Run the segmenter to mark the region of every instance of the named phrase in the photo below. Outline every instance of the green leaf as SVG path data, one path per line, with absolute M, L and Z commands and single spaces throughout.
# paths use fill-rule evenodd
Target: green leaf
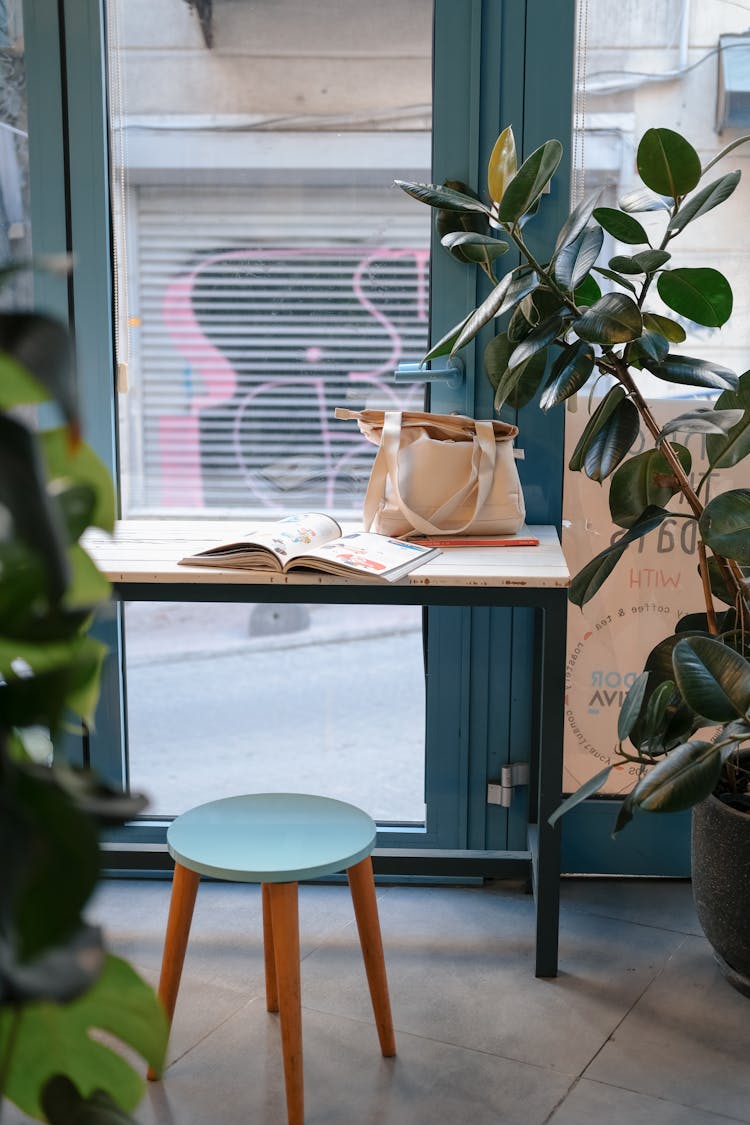
M 95 1090 L 87 1098 L 83 1098 L 73 1083 L 63 1075 L 57 1075 L 46 1082 L 41 1095 L 41 1104 L 49 1125 L 137 1125 L 133 1118 L 118 1106 L 110 1096 L 101 1090 Z
M 593 267 L 593 271 L 611 280 L 623 287 L 635 295 L 636 291 L 635 286 L 628 280 L 613 270 L 601 267 Z
M 671 354 L 660 364 L 646 363 L 649 371 L 658 378 L 668 382 L 719 390 L 733 389 L 737 384 L 737 376 L 731 371 L 716 364 L 692 357 Z
M 114 489 L 109 471 L 91 447 L 84 443 L 71 446 L 66 429 L 54 429 L 40 433 L 40 441 L 48 478 L 58 488 L 64 483 L 89 486 L 94 492 L 97 499 L 91 518 L 92 525 L 109 532 L 114 530 L 115 512 Z
M 603 229 L 619 241 L 628 244 L 649 244 L 648 236 L 642 225 L 630 215 L 614 208 L 600 207 L 593 210 L 593 216 Z
M 454 341 L 450 354 L 454 355 L 477 335 L 481 328 L 499 313 L 512 282 L 513 274 L 506 274 L 480 305 L 471 313 Z
M 646 698 L 646 704 L 642 714 L 630 732 L 631 740 L 636 747 L 655 756 L 663 751 L 672 715 L 679 700 L 673 680 L 666 680 L 649 688 Z M 651 671 L 647 673 L 651 678 Z
M 437 208 L 435 225 L 437 233 L 441 239 L 450 233 L 463 232 L 471 232 L 489 236 L 491 231 L 488 213 L 480 211 L 460 211 Z M 470 187 L 461 181 L 451 180 L 446 180 L 442 187 L 457 192 L 474 200 L 483 207 L 483 202 L 477 193 Z
M 585 307 L 592 306 L 601 298 L 602 294 L 601 288 L 591 274 L 588 274 L 577 287 L 574 292 L 574 299 L 576 304 L 580 307 Z
M 519 266 L 511 272 L 511 280 L 503 301 L 496 315 L 500 316 L 511 309 L 518 303 L 536 291 L 540 284 L 538 274 L 528 266 Z
M 628 738 L 640 714 L 649 678 L 649 673 L 644 671 L 636 679 L 629 689 L 619 714 L 617 730 L 618 739 L 621 743 Z
M 420 367 L 424 367 L 426 363 L 433 359 L 449 354 L 453 348 L 462 330 L 470 318 L 471 314 L 467 314 L 460 323 L 456 325 L 437 342 L 426 354 L 421 361 Z
M 37 558 L 44 565 L 50 597 L 60 597 L 69 579 L 65 553 L 65 533 L 58 514 L 48 497 L 44 469 L 36 440 L 27 428 L 13 418 L 0 414 L 0 507 L 12 518 L 15 535 Z
M 540 407 L 545 412 L 574 394 L 586 384 L 593 370 L 595 357 L 593 348 L 584 341 L 579 341 L 569 345 L 561 351 L 552 368 L 550 378 L 541 396 Z
M 732 583 L 727 582 L 724 570 L 716 556 L 709 556 L 708 561 L 708 570 L 711 592 L 714 597 L 728 605 L 734 607 L 736 599 L 736 589 Z M 750 566 L 739 567 L 746 583 L 750 577 Z M 708 631 L 707 625 L 704 631 Z
M 714 497 L 706 506 L 699 520 L 700 533 L 704 541 L 715 553 L 745 565 L 750 564 L 750 489 L 732 489 Z
M 497 212 L 500 222 L 516 223 L 520 218 L 539 198 L 560 163 L 563 150 L 559 141 L 551 139 L 538 148 L 522 165 L 516 175 L 507 186 Z
M 548 823 L 552 828 L 562 816 L 587 798 L 600 790 L 606 782 L 610 772 L 614 767 L 614 763 L 607 766 L 592 777 L 562 802 L 560 806 L 548 817 Z
M 36 404 L 50 400 L 50 391 L 24 367 L 10 356 L 0 353 L 0 409 L 6 411 L 20 405 L 31 404 Z
M 109 955 L 104 970 L 95 985 L 80 998 L 66 1005 L 34 1004 L 24 1009 L 11 1059 L 5 1093 L 22 1111 L 33 1117 L 41 1117 L 40 1093 L 48 1080 L 56 1074 L 67 1074 L 85 1097 L 98 1089 L 105 1091 L 127 1110 L 134 1108 L 142 1096 L 145 1083 L 122 1056 L 91 1035 L 92 1030 L 107 1032 L 136 1051 L 158 1072 L 162 1069 L 168 1032 L 164 1010 L 150 987 L 144 983 L 127 963 Z M 0 1010 L 0 1057 L 4 1057 L 15 1013 L 8 1008 Z
M 671 259 L 671 255 L 665 251 L 653 249 L 630 256 L 619 255 L 610 259 L 609 265 L 613 270 L 618 271 L 622 274 L 628 274 L 632 275 L 653 273 Z
M 682 343 L 686 338 L 686 333 L 681 325 L 667 317 L 655 313 L 643 312 L 643 319 L 644 327 L 651 331 L 660 334 L 672 343 Z
M 587 226 L 597 203 L 604 189 L 600 187 L 596 189 L 581 200 L 568 217 L 558 235 L 556 242 L 552 260 L 555 261 L 559 253 L 576 241 L 581 233 Z
M 556 258 L 553 272 L 558 283 L 566 290 L 576 290 L 586 277 L 597 259 L 603 242 L 603 232 L 601 228 L 592 226 L 584 229 L 575 240 L 563 247 Z
M 657 193 L 677 199 L 686 195 L 696 186 L 702 175 L 700 159 L 693 146 L 679 134 L 669 129 L 648 129 L 643 136 L 637 150 L 636 163 L 639 174 L 645 185 Z
M 486 346 L 483 356 L 484 371 L 493 389 L 497 389 L 501 379 L 508 369 L 510 357 L 515 346 L 513 342 L 509 340 L 507 333 L 500 333 L 491 339 Z
M 578 441 L 569 461 L 569 470 L 574 471 L 582 471 L 586 452 L 601 427 L 605 425 L 626 396 L 626 392 L 619 384 L 610 389 L 588 421 Z
M 642 273 L 651 274 L 664 265 L 671 259 L 671 255 L 666 251 L 656 249 L 652 249 L 633 255 L 632 260 L 640 269 Z
M 651 212 L 659 210 L 670 210 L 670 203 L 661 195 L 655 194 L 644 188 L 634 188 L 619 200 L 619 206 L 621 210 L 631 213 Z
M 632 447 L 640 432 L 640 417 L 637 409 L 629 398 L 625 398 L 615 409 L 590 442 L 584 456 L 583 471 L 590 479 L 601 482 L 615 470 Z
M 732 316 L 733 296 L 730 284 L 719 271 L 709 268 L 680 268 L 662 272 L 656 281 L 659 295 L 668 307 L 696 323 L 709 327 L 720 327 Z
M 21 961 L 30 961 L 54 946 L 69 941 L 81 927 L 81 912 L 95 885 L 99 872 L 99 861 L 97 837 L 93 822 L 79 811 L 58 784 L 53 769 L 24 763 L 13 767 L 4 765 L 4 782 L 0 790 L 0 852 L 3 856 L 3 877 L 0 894 L 6 941 L 9 916 L 13 917 L 16 931 L 13 935 L 15 953 Z
M 634 524 L 645 509 L 650 506 L 663 508 L 679 490 L 678 481 L 662 453 L 656 449 L 650 449 L 632 457 L 626 462 L 620 465 L 612 478 L 609 494 L 609 504 L 612 521 L 620 527 L 628 528 Z M 691 470 L 691 456 L 689 450 L 681 445 L 673 444 L 673 449 L 686 473 Z
M 717 434 L 726 435 L 736 423 L 742 419 L 744 413 L 740 410 L 714 410 L 706 408 L 698 408 L 675 417 L 667 422 L 661 430 L 660 440 L 674 432 Z
M 441 240 L 441 244 L 460 260 L 470 263 L 490 266 L 493 261 L 509 251 L 509 244 L 489 235 L 485 235 L 473 232 L 454 232 L 445 235 Z
M 455 190 L 443 185 L 434 185 L 395 180 L 395 185 L 412 197 L 430 206 L 441 208 L 445 210 L 463 212 L 478 212 L 489 216 L 489 210 L 483 202 L 467 194 Z
M 741 375 L 736 388 L 724 391 L 717 400 L 715 405 L 717 410 L 739 410 L 743 412 L 741 417 L 725 436 L 720 437 L 710 436 L 706 441 L 709 464 L 711 468 L 726 468 L 735 465 L 750 454 L 750 370 Z
M 724 723 L 750 715 L 750 665 L 744 657 L 718 640 L 707 636 L 680 639 L 673 650 L 673 663 L 676 682 L 685 701 L 696 713 L 713 722 Z
M 561 315 L 553 315 L 534 328 L 515 348 L 510 358 L 508 366 L 513 369 L 524 363 L 533 355 L 547 346 L 562 331 L 563 321 Z
M 721 767 L 721 754 L 713 743 L 695 740 L 686 742 L 669 753 L 663 760 L 656 764 L 638 784 L 631 794 L 633 805 L 649 812 L 675 812 L 690 808 L 711 794 L 718 781 Z
M 725 175 L 707 186 L 686 201 L 670 221 L 668 230 L 675 232 L 680 231 L 690 222 L 711 210 L 726 200 L 734 191 L 742 176 L 738 170 Z
M 488 164 L 488 170 L 487 175 L 489 196 L 493 201 L 498 202 L 503 198 L 506 188 L 517 172 L 517 159 L 514 135 L 511 127 L 506 127 L 500 134 L 495 143 Z
M 63 607 L 67 610 L 91 609 L 108 600 L 111 593 L 111 586 L 86 552 L 79 544 L 72 544 L 68 549 L 68 556 L 71 574 L 71 580 L 63 599 Z
M 658 333 L 645 329 L 639 338 L 632 343 L 629 355 L 629 361 L 634 364 L 638 361 L 642 364 L 660 363 L 667 359 L 669 352 L 669 343 L 665 337 Z
M 569 592 L 569 601 L 582 608 L 597 592 L 612 571 L 630 543 L 648 534 L 661 524 L 670 514 L 667 510 L 649 507 L 624 535 L 597 555 L 573 578 Z
M 16 313 L 4 312 L 0 320 L 0 349 L 28 371 L 49 393 L 59 403 L 68 421 L 75 422 L 77 415 L 73 362 L 73 349 L 70 334 L 64 325 L 48 316 L 35 313 Z M 30 401 L 40 401 L 36 398 Z
M 100 929 L 83 924 L 73 935 L 53 945 L 31 958 L 20 960 L 11 941 L 0 937 L 0 993 L 3 1005 L 20 1006 L 32 1003 L 67 1003 L 81 995 L 93 984 L 104 966 L 105 955 Z
M 634 813 L 632 801 L 632 794 L 629 794 L 623 801 L 619 808 L 618 813 L 612 833 L 613 839 L 626 825 L 632 821 Z
M 644 272 L 631 256 L 616 255 L 609 260 L 609 265 L 612 271 L 621 275 L 626 274 L 635 276 Z
M 631 298 L 624 294 L 612 293 L 606 294 L 572 324 L 579 337 L 591 343 L 597 343 L 607 346 L 636 339 L 642 333 L 642 320 L 639 308 Z
M 520 365 L 506 371 L 497 384 L 493 408 L 497 414 L 506 402 L 516 409 L 520 409 L 533 399 L 546 372 L 547 353 L 545 349 L 534 353 Z
M 101 643 L 86 635 L 79 635 L 66 642 L 30 642 L 0 638 L 0 661 L 6 682 L 0 686 L 0 714 L 12 725 L 44 724 L 56 729 L 63 707 L 67 706 L 93 726 L 93 713 L 98 694 L 98 674 L 107 649 Z M 16 676 L 13 670 L 21 660 L 34 674 Z
M 536 273 L 526 267 L 521 267 L 505 275 L 500 282 L 474 312 L 470 314 L 456 338 L 450 353 L 452 356 L 475 337 L 482 327 L 495 317 L 499 316 L 536 289 L 539 283 Z

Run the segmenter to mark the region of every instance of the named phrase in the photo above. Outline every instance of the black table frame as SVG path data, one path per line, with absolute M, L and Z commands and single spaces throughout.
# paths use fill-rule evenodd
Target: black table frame
M 376 874 L 405 873 L 420 875 L 477 875 L 499 878 L 515 876 L 522 872 L 530 875 L 536 907 L 536 976 L 555 977 L 558 969 L 560 855 L 560 829 L 548 824 L 548 818 L 560 802 L 562 789 L 567 603 L 566 587 L 524 585 L 502 586 L 481 585 L 345 584 L 332 579 L 319 583 L 227 583 L 212 575 L 197 582 L 145 582 L 129 580 L 113 581 L 114 594 L 119 601 L 227 602 L 232 603 L 278 603 L 398 605 L 509 608 L 533 608 L 536 612 L 535 649 L 534 739 L 530 775 L 527 852 L 416 849 L 375 849 L 373 859 Z

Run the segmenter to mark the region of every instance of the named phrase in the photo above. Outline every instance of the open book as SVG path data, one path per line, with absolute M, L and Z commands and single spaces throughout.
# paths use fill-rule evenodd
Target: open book
M 254 528 L 240 541 L 217 546 L 179 560 L 182 565 L 233 568 L 286 573 L 294 569 L 310 569 L 336 575 L 363 575 L 379 580 L 395 581 L 438 554 L 440 550 L 373 533 L 357 532 L 342 534 L 342 529 L 332 517 L 321 513 L 304 513 Z

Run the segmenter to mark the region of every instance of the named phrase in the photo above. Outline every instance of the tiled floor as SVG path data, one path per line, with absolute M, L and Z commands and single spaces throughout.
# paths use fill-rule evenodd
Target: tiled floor
M 380 1057 L 346 886 L 301 887 L 302 975 L 306 1120 L 309 1125 L 495 1125 L 599 1125 L 709 1125 L 750 1121 L 750 1003 L 722 980 L 695 919 L 688 884 L 679 882 L 578 880 L 564 882 L 559 977 L 540 981 L 533 976 L 533 902 L 516 886 L 380 886 L 379 902 L 398 1046 L 395 1060 Z M 204 884 L 200 889 L 164 1080 L 149 1087 L 136 1115 L 141 1125 L 286 1125 L 277 1017 L 265 1012 L 259 890 L 253 886 Z M 111 946 L 156 981 L 170 886 L 166 882 L 118 881 L 102 884 L 92 914 L 106 927 Z

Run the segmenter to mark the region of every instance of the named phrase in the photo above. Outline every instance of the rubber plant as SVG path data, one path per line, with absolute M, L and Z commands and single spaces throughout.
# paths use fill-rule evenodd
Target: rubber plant
M 673 244 L 686 229 L 733 195 L 741 176 L 736 170 L 705 179 L 713 167 L 749 137 L 736 140 L 703 166 L 695 149 L 682 135 L 665 128 L 648 129 L 636 150 L 640 183 L 614 206 L 601 206 L 601 191 L 592 192 L 579 202 L 560 229 L 551 257 L 540 261 L 526 238 L 564 151 L 558 140 L 548 140 L 518 168 L 512 129 L 499 136 L 489 161 L 486 200 L 462 183 L 433 185 L 396 181 L 401 190 L 435 209 L 443 247 L 459 260 L 482 269 L 493 285 L 485 300 L 430 349 L 423 362 L 460 351 L 490 322 L 498 328 L 484 351 L 484 368 L 494 390 L 494 411 L 525 406 L 537 397 L 543 412 L 558 407 L 592 380 L 606 379 L 604 396 L 589 418 L 568 465 L 598 483 L 611 477 L 609 497 L 612 521 L 622 531 L 572 579 L 570 601 L 581 607 L 596 594 L 633 542 L 654 532 L 667 517 L 689 519 L 697 525 L 698 560 L 694 610 L 654 647 L 619 711 L 616 758 L 561 805 L 552 821 L 603 786 L 612 768 L 636 764 L 635 784 L 620 805 L 614 832 L 626 825 L 637 811 L 658 812 L 687 809 L 721 787 L 730 801 L 750 812 L 747 772 L 740 767 L 739 751 L 750 739 L 750 488 L 735 488 L 704 501 L 712 471 L 740 464 L 750 453 L 750 370 L 739 376 L 719 363 L 682 354 L 686 333 L 679 320 L 718 329 L 729 320 L 734 300 L 730 284 L 718 269 L 674 264 Z M 664 381 L 719 397 L 659 426 L 642 389 L 644 371 Z M 695 488 L 691 482 L 691 455 L 678 437 L 693 433 L 705 434 L 709 466 Z M 629 250 L 600 263 L 606 231 Z M 498 279 L 496 262 L 513 248 L 521 262 Z M 641 431 L 651 438 L 645 452 L 630 453 Z M 637 216 L 648 215 L 650 234 Z
M 100 930 L 85 921 L 84 912 L 100 873 L 99 825 L 131 818 L 146 802 L 110 790 L 87 771 L 70 767 L 49 754 L 50 742 L 72 725 L 92 728 L 105 649 L 88 633 L 94 611 L 109 598 L 110 588 L 79 541 L 88 526 L 113 529 L 114 501 L 110 477 L 95 453 L 80 439 L 70 339 L 63 325 L 36 313 L 4 312 L 0 314 L 0 849 L 3 871 L 0 881 L 0 1118 L 5 1098 L 31 1117 L 73 1125 L 127 1122 L 143 1091 L 143 1081 L 123 1057 L 90 1032 L 104 1031 L 136 1051 L 159 1070 L 166 1046 L 166 1021 L 157 997 L 126 962 L 107 952 Z M 57 402 L 61 424 L 41 431 L 34 421 L 39 404 Z

